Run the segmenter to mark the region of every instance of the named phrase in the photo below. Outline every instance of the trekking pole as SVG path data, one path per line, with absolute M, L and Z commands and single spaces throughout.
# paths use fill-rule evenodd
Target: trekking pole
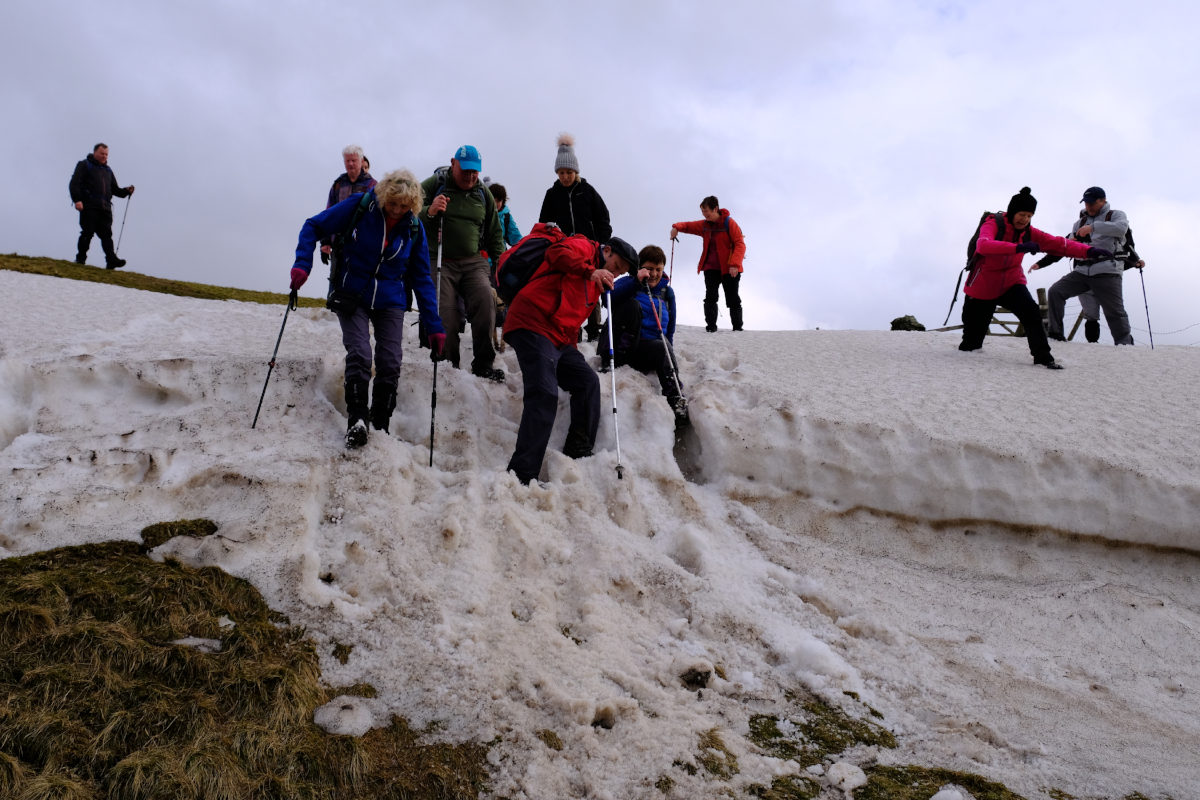
M 258 404 L 252 425 L 253 430 L 256 426 L 257 422 L 269 380 L 276 363 L 276 359 L 289 311 L 297 308 L 298 300 L 297 290 L 293 289 L 290 293 L 283 320 L 274 350 L 270 361 L 267 375 Z
M 668 278 L 670 281 L 673 277 L 673 259 L 675 248 L 676 243 L 677 239 L 673 238 L 671 240 L 671 245 L 670 262 L 668 272 Z
M 609 359 L 613 367 L 611 371 L 612 407 L 617 458 L 616 472 L 619 480 L 623 479 L 623 469 L 619 439 L 616 381 L 613 329 L 613 319 L 611 297 L 611 290 L 606 290 L 605 295 L 608 315 L 609 351 Z
M 1150 321 L 1144 278 L 1143 268 L 1139 265 L 1138 269 L 1142 284 L 1145 308 L 1146 312 L 1149 337 L 1152 350 L 1154 349 L 1152 329 Z
M 433 360 L 433 377 L 431 397 L 431 421 L 429 466 L 433 468 L 433 460 L 435 436 L 436 402 L 436 392 L 439 357 Z M 440 297 L 442 254 L 442 239 L 445 214 L 440 215 L 438 230 L 438 252 L 436 262 L 437 280 L 436 278 L 437 306 L 440 317 Z
M 126 206 L 124 212 L 117 242 L 114 248 L 114 254 L 119 253 L 119 248 L 128 212 L 132 197 L 131 193 L 127 198 Z M 286 311 L 285 316 L 286 318 Z
M 647 294 L 651 296 L 651 307 L 664 345 L 672 371 L 672 375 L 679 395 L 686 402 L 686 398 L 683 392 L 679 377 L 677 365 L 671 347 L 661 323 L 661 318 L 659 314 L 648 284 L 644 282 L 643 285 L 646 288 Z

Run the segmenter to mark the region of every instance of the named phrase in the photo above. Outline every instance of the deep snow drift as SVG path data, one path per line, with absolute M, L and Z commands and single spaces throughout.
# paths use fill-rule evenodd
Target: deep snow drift
M 1023 340 L 990 338 L 982 352 L 959 353 L 955 334 L 826 331 L 718 333 L 681 328 L 676 343 L 695 421 L 683 477 L 674 450 L 671 416 L 652 379 L 622 368 L 616 375 L 624 480 L 617 481 L 614 433 L 607 413 L 595 457 L 575 463 L 552 451 L 539 486 L 523 487 L 504 471 L 520 414 L 520 382 L 512 352 L 500 355 L 508 384 L 492 384 L 440 367 L 434 466 L 428 468 L 431 365 L 411 337 L 392 434 L 345 455 L 340 336 L 332 315 L 317 309 L 291 313 L 257 430 L 250 427 L 283 307 L 204 301 L 0 271 L 0 290 L 11 299 L 0 326 L 0 557 L 113 537 L 132 539 L 147 523 L 206 516 L 221 525 L 217 537 L 172 540 L 157 551 L 243 575 L 318 641 L 327 681 L 376 685 L 380 696 L 330 725 L 351 731 L 399 712 L 419 727 L 436 721 L 446 738 L 491 741 L 497 794 L 532 798 L 663 796 L 652 786 L 660 774 L 677 779 L 673 797 L 702 797 L 714 787 L 671 767 L 695 756 L 697 735 L 716 728 L 742 764 L 735 788 L 794 771 L 795 764 L 764 757 L 745 739 L 749 714 L 777 710 L 785 691 L 802 685 L 853 711 L 848 690 L 882 713 L 900 748 L 847 753 L 847 761 L 930 764 L 980 773 L 1032 798 L 1050 786 L 1081 796 L 1200 795 L 1200 556 L 1199 349 L 1064 344 L 1054 348 L 1066 371 L 1033 368 Z M 716 664 L 724 670 L 700 696 L 680 684 L 682 671 Z M 354 646 L 345 666 L 330 655 L 334 641 Z M 555 730 L 565 747 L 554 752 L 535 734 Z M 551 445 L 562 446 L 565 403 Z

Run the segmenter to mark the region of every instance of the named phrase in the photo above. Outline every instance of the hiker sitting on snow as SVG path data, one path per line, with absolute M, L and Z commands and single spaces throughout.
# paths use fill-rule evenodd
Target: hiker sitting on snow
M 639 252 L 639 269 L 617 279 L 612 288 L 614 359 L 616 366 L 628 365 L 644 373 L 656 372 L 662 390 L 676 417 L 677 424 L 687 424 L 689 417 L 673 350 L 673 339 L 676 321 L 675 295 L 664 272 L 666 257 L 662 248 L 649 244 Z M 606 334 L 601 337 L 601 365 L 607 367 L 608 338 Z

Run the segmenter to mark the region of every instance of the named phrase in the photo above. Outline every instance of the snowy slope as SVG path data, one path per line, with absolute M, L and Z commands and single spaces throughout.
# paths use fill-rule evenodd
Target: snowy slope
M 716 728 L 740 759 L 740 784 L 766 783 L 796 766 L 758 755 L 746 740 L 748 715 L 776 707 L 786 690 L 802 685 L 844 705 L 851 690 L 883 714 L 900 748 L 851 754 L 850 760 L 932 764 L 979 772 L 1033 798 L 1052 786 L 1078 795 L 1118 797 L 1133 791 L 1200 797 L 1200 591 L 1200 429 L 1195 408 L 1200 350 L 1067 344 L 1054 348 L 1066 371 L 1033 368 L 1022 340 L 990 339 L 982 352 L 959 354 L 953 334 L 828 331 L 719 333 L 681 327 L 676 340 L 695 421 L 683 477 L 673 446 L 671 415 L 650 378 L 622 369 L 616 374 L 624 480 L 616 480 L 614 429 L 606 417 L 595 457 L 577 463 L 551 452 L 540 485 L 522 487 L 505 471 L 522 405 L 515 356 L 502 353 L 503 387 L 440 368 L 434 468 L 428 466 L 432 366 L 411 339 L 392 438 L 376 436 L 361 453 L 344 454 L 340 335 L 330 314 L 315 309 L 291 313 L 257 430 L 250 427 L 283 308 L 196 300 L 0 271 L 0 291 L 13 300 L 0 323 L 0 557 L 110 538 L 135 538 L 144 524 L 205 516 L 221 525 L 218 537 L 168 542 L 160 551 L 243 575 L 318 640 L 330 683 L 370 682 L 380 693 L 359 715 L 383 722 L 394 711 L 421 725 L 437 721 L 448 738 L 494 740 L 495 790 L 512 798 L 659 796 L 653 781 L 694 755 L 698 734 Z M 699 697 L 677 677 L 689 668 L 716 665 L 725 672 Z M 682 777 L 676 796 L 703 796 L 702 779 Z M 333 641 L 354 646 L 345 666 L 329 656 Z M 535 737 L 554 729 L 566 747 L 554 752 Z M 565 434 L 565 403 L 551 445 Z

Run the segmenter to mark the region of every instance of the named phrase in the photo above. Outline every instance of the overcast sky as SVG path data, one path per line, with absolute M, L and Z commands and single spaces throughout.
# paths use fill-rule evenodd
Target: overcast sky
M 115 200 L 115 235 L 128 208 L 121 249 L 130 269 L 159 276 L 256 289 L 284 290 L 302 220 L 322 209 L 346 143 L 362 144 L 377 176 L 404 166 L 424 179 L 464 142 L 480 148 L 484 174 L 507 185 L 516 221 L 527 233 L 552 182 L 558 132 L 573 133 L 582 174 L 607 200 L 616 236 L 667 249 L 670 223 L 699 217 L 699 199 L 715 193 L 743 227 L 748 247 L 742 288 L 747 328 L 886 328 L 894 317 L 912 313 L 929 328 L 942 324 L 979 212 L 1001 209 L 1026 184 L 1040 201 L 1034 225 L 1057 234 L 1070 230 L 1083 188 L 1097 183 L 1130 218 L 1148 267 L 1144 274 L 1156 344 L 1200 344 L 1200 276 L 1194 266 L 1193 229 L 1200 212 L 1193 142 L 1200 122 L 1195 5 L 1183 2 L 992 3 L 907 0 L 892 2 L 606 2 L 586 5 L 542 2 L 212 2 L 208 3 L 9 1 L 0 33 L 0 96 L 8 189 L 0 200 L 0 251 L 71 259 L 79 225 L 66 188 L 74 164 L 103 140 L 119 182 L 138 186 L 131 204 Z M 673 262 L 682 324 L 702 324 L 698 237 L 681 237 Z M 1148 344 L 1142 286 L 1134 272 L 1126 277 L 1126 301 L 1138 344 Z M 1048 287 L 1066 268 L 1064 262 L 1031 278 L 1031 288 Z M 317 297 L 325 284 L 317 278 L 303 292 Z M 97 241 L 89 263 L 103 264 Z

